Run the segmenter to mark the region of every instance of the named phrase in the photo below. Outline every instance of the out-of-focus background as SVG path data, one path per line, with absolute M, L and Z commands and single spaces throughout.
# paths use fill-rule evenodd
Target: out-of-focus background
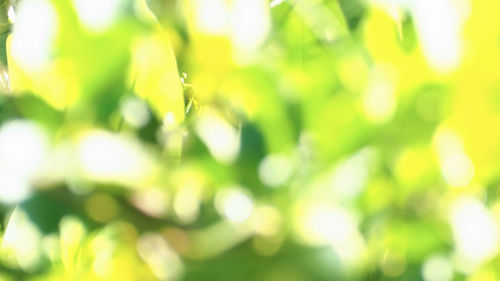
M 285 281 L 360 280 L 499 281 L 500 166 L 500 2 L 489 0 L 36 0 L 0 1 L 0 281 L 88 280 Z

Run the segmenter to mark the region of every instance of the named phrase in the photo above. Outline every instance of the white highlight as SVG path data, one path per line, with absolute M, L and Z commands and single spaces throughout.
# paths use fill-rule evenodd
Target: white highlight
M 207 146 L 209 151 L 216 160 L 223 163 L 230 163 L 237 159 L 240 147 L 240 138 L 238 132 L 225 120 L 216 113 L 212 111 L 207 111 L 201 114 L 195 126 L 195 129 L 198 135 Z
M 24 175 L 15 173 L 11 171 L 5 170 L 0 170 L 0 201 L 7 204 L 15 204 L 20 202 L 28 198 L 32 191 L 32 187 Z
M 462 40 L 461 35 L 464 18 L 460 13 L 460 10 L 455 1 L 451 0 L 436 0 L 430 1 L 412 1 L 411 9 L 422 45 L 424 53 L 431 67 L 439 71 L 446 72 L 455 69 L 460 63 L 462 52 Z
M 268 0 L 235 0 L 230 2 L 223 0 L 193 0 L 194 13 L 195 19 L 195 27 L 201 33 L 225 37 L 231 40 L 235 48 L 236 58 L 245 59 L 245 55 L 251 53 L 260 47 L 265 40 L 269 32 L 271 25 L 271 21 L 269 11 L 269 4 Z
M 26 70 L 36 71 L 41 69 L 46 63 L 50 61 L 53 42 L 57 33 L 58 24 L 58 20 L 56 12 L 54 8 L 48 0 L 26 0 L 20 2 L 17 11 L 16 21 L 13 28 L 12 47 L 12 55 Z
M 9 21 L 12 23 L 15 23 L 16 19 L 16 14 L 13 6 L 10 6 L 8 10 L 8 13 L 7 13 Z
M 270 7 L 273 8 L 283 3 L 284 2 L 286 1 L 284 0 L 273 0 L 272 2 L 271 0 Z
M 230 11 L 228 6 L 225 0 L 196 0 L 193 6 L 196 7 L 195 13 L 196 19 L 196 28 L 204 33 L 216 35 L 224 35 L 228 31 L 228 27 L 230 18 Z
M 242 191 L 235 189 L 226 189 L 216 195 L 215 201 L 215 205 L 218 212 L 232 222 L 236 223 L 240 223 L 245 221 L 250 218 L 253 212 L 254 207 L 252 202 L 249 196 Z
M 452 228 L 457 252 L 472 264 L 478 264 L 494 256 L 498 250 L 498 225 L 491 214 L 481 202 L 474 198 L 469 197 L 465 197 L 457 200 L 452 204 L 450 217 L 450 221 Z
M 446 183 L 453 187 L 464 187 L 470 184 L 474 177 L 474 167 L 471 160 L 464 151 L 463 145 L 459 135 L 457 133 L 450 129 L 444 127 L 438 129 L 434 137 L 433 145 L 439 157 L 441 172 Z
M 270 29 L 271 24 L 269 15 L 268 0 L 235 0 L 233 3 L 233 8 L 232 39 L 237 49 L 241 52 L 247 52 L 256 50 L 265 40 Z
M 101 31 L 109 28 L 118 16 L 121 9 L 124 4 L 122 0 L 108 0 L 104 1 L 96 0 L 74 0 L 74 5 L 80 20 L 85 27 L 92 31 Z
M 30 271 L 37 268 L 41 261 L 41 252 L 39 251 L 40 247 L 41 233 L 33 223 L 29 219 L 26 213 L 22 209 L 16 208 L 12 214 L 7 225 L 1 244 L 1 253 L 2 257 L 13 257 L 19 266 L 26 271 Z
M 433 144 L 438 154 L 441 167 L 441 172 L 446 183 L 453 187 L 464 187 L 470 184 L 474 176 L 474 167 L 472 162 L 465 152 L 459 135 L 455 132 L 446 128 L 440 128 L 436 133 L 433 142 Z
M 42 130 L 35 124 L 29 121 L 19 120 L 7 122 L 0 130 L 0 163 L 1 167 L 23 171 L 30 174 L 34 173 L 39 167 L 45 156 L 47 143 L 46 142 L 46 137 Z
M 228 196 L 224 205 L 224 213 L 226 217 L 230 220 L 234 222 L 242 222 L 249 218 L 251 214 L 253 209 L 253 205 L 249 198 L 245 195 L 241 193 L 233 193 Z
M 301 219 L 299 227 L 304 237 L 309 243 L 319 245 L 329 245 L 333 247 L 342 260 L 348 264 L 356 263 L 364 250 L 364 242 L 362 237 L 357 228 L 356 222 L 351 213 L 344 209 L 315 203 L 315 206 L 311 206 L 305 209 Z
M 30 183 L 36 174 L 40 169 L 46 157 L 47 151 L 47 138 L 44 132 L 35 124 L 29 121 L 20 120 L 16 120 L 5 123 L 0 129 L 0 201 L 10 204 L 17 203 L 27 198 L 31 192 L 31 185 Z
M 139 183 L 147 179 L 154 170 L 154 167 L 151 160 L 139 144 L 133 140 L 122 136 L 102 131 L 95 131 L 86 134 L 81 139 L 79 145 L 79 160 L 81 168 L 85 176 L 95 180 L 115 182 L 127 185 L 135 183 Z
M 344 210 L 331 208 L 324 206 L 319 206 L 321 207 L 311 209 L 306 215 L 305 227 L 311 232 L 312 237 L 319 241 L 336 244 L 341 243 L 349 239 L 352 234 L 356 232 L 356 227 L 351 216 L 346 212 Z
M 395 98 L 396 88 L 394 76 L 394 71 L 392 68 L 379 66 L 375 68 L 370 76 L 369 82 L 363 98 L 363 106 L 365 113 L 370 120 L 376 123 L 382 123 L 390 119 L 394 114 L 396 107 L 396 100 Z
M 176 127 L 177 125 L 177 121 L 175 116 L 173 112 L 167 112 L 165 116 L 163 122 L 164 127 L 166 130 L 170 130 Z
M 125 121 L 132 126 L 136 128 L 140 128 L 144 126 L 149 122 L 150 118 L 150 113 L 146 104 L 142 100 L 135 98 L 127 98 L 122 102 L 121 107 L 121 112 Z
M 422 270 L 422 274 L 425 281 L 452 281 L 454 273 L 452 265 L 450 261 L 446 257 L 438 255 L 433 255 L 425 261 Z
M 433 144 L 439 156 L 440 160 L 444 159 L 448 156 L 453 154 L 462 152 L 464 149 L 460 138 L 458 134 L 454 131 L 450 129 L 446 128 L 439 128 L 434 137 Z
M 444 179 L 450 185 L 454 187 L 463 187 L 468 185 L 472 181 L 474 174 L 474 168 L 472 163 L 470 159 L 464 154 L 460 153 L 456 153 L 450 155 L 445 158 L 443 163 L 441 167 Z
M 264 158 L 259 165 L 258 172 L 260 180 L 265 184 L 270 187 L 278 187 L 286 183 L 289 179 L 292 173 L 292 169 L 290 161 L 286 156 L 274 154 L 273 155 L 269 155 Z
M 368 148 L 366 148 L 357 153 L 339 165 L 334 172 L 332 179 L 332 187 L 336 197 L 342 200 L 347 200 L 355 198 L 364 188 L 369 175 L 370 162 L 374 156 L 374 152 Z
M 134 206 L 146 214 L 153 217 L 161 218 L 165 217 L 168 212 L 169 203 L 169 199 L 166 193 L 160 189 L 154 188 L 150 188 L 139 191 L 132 196 L 131 200 Z

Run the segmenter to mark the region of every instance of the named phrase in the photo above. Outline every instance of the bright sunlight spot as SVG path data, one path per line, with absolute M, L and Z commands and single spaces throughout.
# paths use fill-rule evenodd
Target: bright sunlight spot
M 2 241 L 1 240 L 0 252 L 3 258 L 13 258 L 18 265 L 22 268 L 29 271 L 35 270 L 40 266 L 41 258 L 41 252 L 38 250 L 40 246 L 41 233 L 33 223 L 29 219 L 26 213 L 20 208 L 16 207 L 10 217 Z
M 121 104 L 121 112 L 125 121 L 132 126 L 136 128 L 140 128 L 145 126 L 149 122 L 150 118 L 150 114 L 149 110 L 147 106 L 144 102 L 139 99 L 135 98 L 126 98 Z
M 255 51 L 265 40 L 270 28 L 270 23 L 269 12 L 267 6 L 269 5 L 267 0 L 235 0 L 233 3 L 233 23 L 232 38 L 237 49 L 241 52 Z
M 319 204 L 316 206 L 309 206 L 304 210 L 299 222 L 299 230 L 303 238 L 309 243 L 315 245 L 327 245 L 332 246 L 335 251 L 346 265 L 353 265 L 359 263 L 359 258 L 362 254 L 364 250 L 364 242 L 357 229 L 357 225 L 351 213 L 342 208 Z
M 83 135 L 79 142 L 79 159 L 81 167 L 85 176 L 101 181 L 106 181 L 122 183 L 129 185 L 146 180 L 152 172 L 151 167 L 152 163 L 148 156 L 142 147 L 127 137 L 100 131 L 93 131 Z
M 422 274 L 425 281 L 449 281 L 453 280 L 454 270 L 452 265 L 449 259 L 443 256 L 439 255 L 431 255 L 425 262 L 422 269 Z
M 335 169 L 331 180 L 332 188 L 337 198 L 341 200 L 347 200 L 352 199 L 362 192 L 369 176 L 371 162 L 374 157 L 374 152 L 368 148 L 365 148 L 338 165 Z
M 240 223 L 245 221 L 250 218 L 254 210 L 253 202 L 246 194 L 238 189 L 233 188 L 229 188 L 218 193 L 215 199 L 215 205 L 220 214 L 227 218 L 230 221 L 236 223 Z
M 454 187 L 463 187 L 468 185 L 472 180 L 474 176 L 474 168 L 472 163 L 466 155 L 462 154 L 452 154 L 445 158 L 444 162 L 442 164 L 442 170 L 443 176 L 446 182 L 450 185 Z
M 453 70 L 460 64 L 463 50 L 461 33 L 464 19 L 460 13 L 456 3 L 460 1 L 444 0 L 436 0 L 434 1 L 414 1 L 412 7 L 412 13 L 415 19 L 418 32 L 422 40 L 422 46 L 427 59 L 430 65 L 437 70 L 445 72 Z
M 471 263 L 476 264 L 482 263 L 496 254 L 498 250 L 498 225 L 490 213 L 480 201 L 469 197 L 464 197 L 453 202 L 450 215 L 450 222 L 452 227 L 456 250 Z
M 46 136 L 43 130 L 37 125 L 29 121 L 21 120 L 15 120 L 5 123 L 0 129 L 0 201 L 11 204 L 19 202 L 27 198 L 31 192 L 31 187 L 32 181 L 44 162 L 47 153 L 48 145 Z
M 40 71 L 45 64 L 51 60 L 53 43 L 57 34 L 58 28 L 58 18 L 53 6 L 48 0 L 27 0 L 21 2 L 17 9 L 16 18 L 13 30 L 12 45 L 12 55 L 14 59 L 20 63 L 23 68 L 30 71 Z
M 263 159 L 259 165 L 259 177 L 262 182 L 268 186 L 273 188 L 278 187 L 286 183 L 289 179 L 292 174 L 292 167 L 290 161 L 286 156 L 280 155 L 268 155 Z
M 374 70 L 370 77 L 363 101 L 364 110 L 369 119 L 376 123 L 381 123 L 389 120 L 392 116 L 396 108 L 396 101 L 394 95 L 396 88 L 395 82 L 390 68 L 381 67 L 378 69 Z
M 230 163 L 234 161 L 238 155 L 240 147 L 240 143 L 239 134 L 236 129 L 220 116 L 211 110 L 202 113 L 195 127 L 196 131 L 200 137 L 207 146 L 213 157 L 218 161 L 222 163 Z
M 118 16 L 120 11 L 124 5 L 124 2 L 121 0 L 108 0 L 104 1 L 94 0 L 74 0 L 74 5 L 81 21 L 86 28 L 92 31 L 101 31 L 109 28 Z

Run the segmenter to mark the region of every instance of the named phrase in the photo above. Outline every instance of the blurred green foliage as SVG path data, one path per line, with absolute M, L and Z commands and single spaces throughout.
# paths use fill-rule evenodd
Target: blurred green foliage
M 391 1 L 387 0 L 33 0 L 2 1 L 0 7 L 0 217 L 0 281 L 23 280 L 148 280 L 289 281 L 372 280 L 479 281 L 500 280 L 498 265 L 500 206 L 498 201 L 500 134 L 495 125 L 500 121 L 500 29 L 496 13 L 500 5 L 492 0 Z

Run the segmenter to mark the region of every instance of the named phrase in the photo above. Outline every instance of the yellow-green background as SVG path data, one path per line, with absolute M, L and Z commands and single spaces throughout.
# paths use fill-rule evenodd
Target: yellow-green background
M 0 280 L 153 280 L 234 281 L 411 280 L 439 281 L 466 280 L 482 281 L 499 280 L 500 207 L 498 200 L 500 174 L 500 4 L 492 0 L 372 0 L 147 0 L 80 1 L 60 0 L 1 1 L 0 80 L 0 184 Z M 23 188 L 27 193 L 13 200 L 8 199 Z

